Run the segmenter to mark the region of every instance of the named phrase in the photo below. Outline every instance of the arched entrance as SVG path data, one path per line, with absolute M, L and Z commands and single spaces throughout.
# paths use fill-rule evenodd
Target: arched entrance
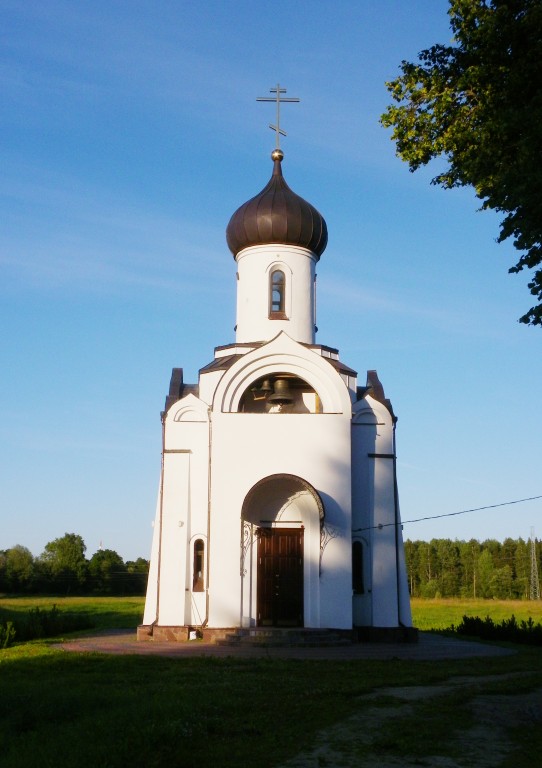
M 319 548 L 320 532 L 324 517 L 324 510 L 321 498 L 313 486 L 298 476 L 287 474 L 278 474 L 264 478 L 252 487 L 245 498 L 242 509 L 242 614 L 245 624 L 274 627 L 305 626 L 305 616 L 310 612 L 310 603 L 316 596 L 314 561 Z

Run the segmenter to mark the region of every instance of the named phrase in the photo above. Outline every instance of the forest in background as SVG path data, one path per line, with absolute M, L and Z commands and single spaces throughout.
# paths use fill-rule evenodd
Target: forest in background
M 434 539 L 430 542 L 405 540 L 405 553 L 410 594 L 414 597 L 430 598 L 441 597 L 461 597 L 495 599 L 526 599 L 530 597 L 532 563 L 531 540 L 506 538 L 503 542 L 490 539 L 480 542 L 473 539 L 468 541 L 444 539 Z M 542 541 L 535 540 L 535 555 L 538 574 L 541 570 L 542 560 Z
M 530 598 L 532 565 L 531 540 L 509 538 L 502 542 L 490 539 L 481 542 L 473 539 L 466 541 L 443 539 L 405 541 L 405 554 L 410 595 L 423 598 L 450 597 L 500 599 L 526 599 Z M 145 593 L 149 562 L 143 558 L 125 562 L 116 551 L 101 548 L 88 559 L 83 538 L 71 532 L 65 535 L 48 543 L 40 556 L 34 557 L 28 548 L 19 545 L 0 551 L 0 593 L 16 594 L 99 595 L 141 595 Z M 542 573 L 542 541 L 535 540 L 537 572 Z
M 86 553 L 86 546 L 81 536 L 67 532 L 64 536 L 47 543 L 42 554 L 35 558 L 26 546 L 16 545 L 6 550 L 0 550 L 0 592 L 11 594 L 76 595 L 145 595 L 149 562 L 141 557 L 133 561 L 126 561 L 114 550 L 100 549 L 87 560 Z

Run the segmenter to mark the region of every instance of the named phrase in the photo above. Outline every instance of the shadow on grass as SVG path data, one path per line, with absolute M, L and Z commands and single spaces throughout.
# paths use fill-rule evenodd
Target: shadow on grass
M 452 676 L 472 676 L 480 681 L 473 686 L 477 693 L 484 690 L 486 676 L 498 677 L 513 690 L 515 681 L 509 675 L 519 675 L 525 687 L 542 685 L 542 659 L 533 649 L 525 649 L 512 657 L 435 662 L 389 661 L 303 661 L 271 659 L 197 658 L 188 659 L 67 653 L 37 643 L 6 650 L 0 658 L 3 694 L 0 698 L 0 740 L 3 768 L 18 768 L 47 766 L 85 768 L 89 765 L 125 768 L 126 764 L 152 766 L 240 766 L 248 762 L 261 768 L 271 768 L 306 750 L 311 750 L 319 732 L 355 716 L 362 725 L 364 713 L 375 703 L 369 694 L 383 687 L 438 685 Z M 469 694 L 450 698 L 445 724 L 451 734 L 462 725 Z M 393 744 L 380 743 L 380 749 L 395 749 Z

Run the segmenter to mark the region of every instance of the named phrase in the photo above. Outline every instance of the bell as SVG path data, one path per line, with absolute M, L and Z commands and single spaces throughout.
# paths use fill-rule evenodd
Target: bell
M 294 399 L 289 389 L 287 379 L 276 379 L 274 383 L 274 393 L 268 397 L 267 402 L 274 405 L 288 405 L 292 404 Z
M 271 385 L 269 379 L 265 379 L 262 383 L 260 387 L 254 387 L 250 389 L 253 395 L 253 399 L 256 401 L 262 400 L 266 400 L 268 396 L 273 390 Z

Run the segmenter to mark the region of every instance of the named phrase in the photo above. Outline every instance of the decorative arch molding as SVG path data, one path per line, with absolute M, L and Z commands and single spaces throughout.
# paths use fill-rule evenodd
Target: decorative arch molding
M 371 408 L 367 407 L 353 414 L 353 418 L 352 420 L 353 424 L 360 425 L 375 426 L 379 424 L 377 416 Z
M 265 527 L 274 523 L 288 522 L 281 519 L 286 509 L 293 507 L 302 520 L 296 523 L 303 529 L 313 530 L 316 534 L 320 530 L 320 541 L 322 541 L 322 532 L 324 528 L 325 516 L 324 504 L 318 492 L 309 482 L 296 475 L 285 473 L 280 473 L 267 476 L 259 480 L 246 494 L 241 511 L 241 547 L 240 570 L 242 580 L 247 574 L 247 557 L 256 541 L 255 531 L 265 522 Z
M 295 502 L 303 497 L 303 495 L 307 493 L 307 488 L 303 488 L 298 491 L 290 495 L 286 500 L 282 506 L 278 511 L 275 518 L 277 522 L 280 522 L 291 506 L 295 504 Z
M 363 400 L 359 401 L 353 406 L 352 413 L 352 423 L 356 425 L 376 426 L 378 425 L 391 424 L 391 414 L 385 406 L 370 396 L 366 396 Z
M 321 525 L 320 542 L 319 573 L 322 574 L 322 562 L 325 548 L 330 541 L 338 537 L 340 534 L 338 527 L 329 524 L 325 522 Z
M 269 276 L 273 272 L 277 270 L 284 272 L 287 276 L 291 278 L 293 274 L 292 267 L 284 260 L 278 254 L 276 259 L 270 261 L 266 268 L 266 272 Z
M 258 481 L 248 492 L 244 500 L 241 511 L 242 520 L 248 522 L 255 522 L 250 518 L 254 517 L 251 510 L 264 508 L 276 499 L 279 505 L 276 514 L 277 519 L 281 514 L 286 503 L 295 499 L 299 500 L 304 495 L 309 494 L 316 507 L 321 529 L 324 525 L 325 513 L 324 504 L 318 492 L 309 482 L 296 475 L 285 473 L 280 473 L 267 476 Z
M 282 331 L 272 341 L 245 355 L 232 366 L 222 378 L 215 393 L 213 408 L 226 413 L 237 413 L 243 393 L 256 381 L 263 376 L 284 373 L 291 374 L 307 382 L 317 393 L 321 403 L 323 413 L 350 413 L 351 403 L 347 388 L 340 376 L 330 364 L 323 358 L 292 339 Z
M 208 408 L 205 403 L 197 398 L 191 393 L 184 398 L 179 401 L 172 407 L 168 413 L 168 417 L 175 422 L 191 422 L 208 423 Z

